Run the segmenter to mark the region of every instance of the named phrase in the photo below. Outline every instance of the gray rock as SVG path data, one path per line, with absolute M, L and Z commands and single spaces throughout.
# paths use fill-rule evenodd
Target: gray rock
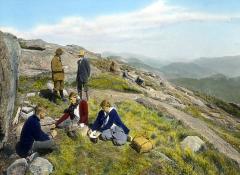
M 204 141 L 199 138 L 198 136 L 189 136 L 187 137 L 180 143 L 182 148 L 185 149 L 189 148 L 193 151 L 191 152 L 197 152 L 201 150 L 205 147 L 205 145 Z
M 203 103 L 205 102 L 203 102 L 199 99 L 197 99 L 191 96 L 188 96 L 193 104 L 201 107 L 206 108 L 206 105 Z
M 34 92 L 30 93 L 27 93 L 26 97 L 33 97 L 37 94 Z
M 148 100 L 143 98 L 137 98 L 135 101 L 150 109 L 156 109 L 157 107 L 157 106 Z
M 163 161 L 172 162 L 173 164 L 174 161 L 167 156 L 161 152 L 157 150 L 152 150 L 150 154 L 151 157 L 157 159 L 159 159 Z
M 11 118 L 13 115 L 14 106 L 15 102 L 17 86 L 19 57 L 20 57 L 21 52 L 20 47 L 16 37 L 10 34 L 2 33 L 0 30 L 0 135 L 4 136 L 0 138 L 0 144 L 0 145 L 4 145 L 1 143 L 6 142 L 7 142 L 8 138 L 8 130 Z
M 49 117 L 45 117 L 43 120 L 42 118 L 40 122 L 42 126 L 46 125 L 50 125 L 55 123 L 55 120 L 53 118 Z
M 17 141 L 19 141 L 22 129 L 22 128 L 24 124 L 25 123 L 22 123 L 18 125 L 16 129 L 16 135 Z
M 26 159 L 22 158 L 23 159 L 19 159 L 17 160 L 8 167 L 7 171 L 7 175 L 25 175 L 26 172 L 28 167 L 28 163 L 27 163 Z
M 52 84 L 54 83 L 48 82 L 47 85 L 48 90 L 52 91 L 53 92 L 54 85 Z
M 34 50 L 38 50 L 41 51 L 46 49 L 45 45 L 47 44 L 47 43 L 40 39 L 31 40 L 27 40 L 19 39 L 19 42 L 21 46 L 21 48 L 26 49 Z
M 30 164 L 29 168 L 30 172 L 34 175 L 47 175 L 51 173 L 52 173 L 53 169 L 53 165 L 46 159 L 39 157 L 38 157 Z
M 41 127 L 42 129 L 45 133 L 50 134 L 51 132 L 51 125 L 55 123 L 55 120 L 50 117 L 46 117 L 40 121 Z
M 23 104 L 26 105 L 31 105 L 31 102 L 26 100 L 27 101 L 23 101 Z
M 48 91 L 49 89 L 52 93 L 54 88 L 54 87 L 53 83 L 49 82 L 47 84 Z M 69 95 L 66 89 L 64 89 L 63 92 L 63 94 L 65 97 Z
M 65 97 L 69 95 L 66 89 L 64 89 L 63 92 L 63 94 Z

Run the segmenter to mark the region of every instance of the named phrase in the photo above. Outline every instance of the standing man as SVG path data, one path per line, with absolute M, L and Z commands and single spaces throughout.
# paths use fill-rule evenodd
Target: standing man
M 52 102 L 56 103 L 56 97 L 58 96 L 58 92 L 59 90 L 60 94 L 62 101 L 66 102 L 66 98 L 65 100 L 63 93 L 64 85 L 64 71 L 63 66 L 61 60 L 61 55 L 63 54 L 63 50 L 60 48 L 58 48 L 55 53 L 55 55 L 52 60 L 51 63 L 52 75 L 52 79 L 54 83 L 54 87 L 52 99 Z
M 84 50 L 80 50 L 78 57 L 81 58 L 78 61 L 78 66 L 77 75 L 76 79 L 78 92 L 80 96 L 81 100 L 82 98 L 82 91 L 84 87 L 84 92 L 85 90 L 87 100 L 89 99 L 88 92 L 88 85 L 87 87 L 88 80 L 90 76 L 90 66 L 89 61 L 85 56 L 84 58 L 85 52 Z

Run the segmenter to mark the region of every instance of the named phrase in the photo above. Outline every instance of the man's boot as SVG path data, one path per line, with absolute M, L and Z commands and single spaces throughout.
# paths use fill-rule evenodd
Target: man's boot
M 60 92 L 60 95 L 63 102 L 67 102 L 66 98 L 64 97 L 63 90 L 58 91 Z

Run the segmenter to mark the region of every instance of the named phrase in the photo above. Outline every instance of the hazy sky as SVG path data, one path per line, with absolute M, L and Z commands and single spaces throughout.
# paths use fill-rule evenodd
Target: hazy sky
M 206 57 L 232 55 L 240 55 L 240 0 L 67 0 L 43 0 L 39 1 L 27 0 L 10 0 L 6 1 L 0 0 L 0 30 L 13 33 L 19 37 L 30 39 L 40 38 L 49 42 L 64 44 L 77 44 L 82 46 L 89 50 L 97 52 L 111 51 L 112 52 L 126 52 L 139 54 L 163 60 L 183 60 L 201 57 Z

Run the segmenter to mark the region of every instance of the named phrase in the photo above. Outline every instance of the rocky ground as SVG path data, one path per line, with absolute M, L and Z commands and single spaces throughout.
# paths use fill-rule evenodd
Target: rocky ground
M 116 106 L 127 125 L 131 128 L 131 134 L 134 135 L 145 133 L 150 137 L 155 147 L 150 153 L 141 155 L 136 153 L 127 145 L 120 147 L 115 147 L 110 143 L 101 142 L 95 145 L 90 142 L 87 138 L 79 133 L 78 139 L 74 141 L 68 138 L 63 131 L 59 131 L 55 141 L 61 149 L 37 160 L 37 165 L 29 166 L 37 168 L 46 173 L 61 174 L 128 174 L 170 174 L 236 174 L 239 172 L 240 158 L 240 140 L 239 136 L 240 132 L 240 117 L 232 114 L 236 109 L 227 110 L 219 105 L 219 103 L 214 103 L 207 98 L 183 88 L 174 86 L 156 74 L 142 70 L 138 70 L 123 63 L 116 61 L 117 65 L 113 72 L 109 72 L 110 60 L 102 58 L 99 54 L 88 52 L 90 58 L 93 71 L 90 82 L 90 99 L 89 103 L 90 115 L 90 121 L 93 122 L 99 108 L 98 105 L 101 100 L 107 98 Z M 18 158 L 14 153 L 14 146 L 19 126 L 32 112 L 32 106 L 38 103 L 45 105 L 52 120 L 61 116 L 63 110 L 68 105 L 59 101 L 58 105 L 51 104 L 46 97 L 41 95 L 44 92 L 51 92 L 52 87 L 49 82 L 52 77 L 48 73 L 50 69 L 49 64 L 54 51 L 60 45 L 50 44 L 40 40 L 35 40 L 29 41 L 23 40 L 19 40 L 23 52 L 20 63 L 20 77 L 18 91 L 18 98 L 15 116 L 20 106 L 22 111 L 16 116 L 20 118 L 17 125 L 16 123 L 17 119 L 13 117 L 11 121 L 15 123 L 11 127 L 10 137 L 12 141 L 0 152 L 1 158 L 0 163 L 3 171 Z M 75 63 L 77 51 L 82 47 L 72 45 L 70 46 L 60 46 L 66 50 L 63 59 L 68 76 L 66 82 L 66 92 L 76 91 L 74 79 L 76 69 Z M 144 84 L 137 84 L 133 81 L 139 76 L 145 80 Z M 128 77 L 122 79 L 122 72 L 128 69 Z M 27 169 L 25 161 L 21 160 L 20 164 L 23 169 Z M 29 173 L 35 171 L 30 168 Z M 45 70 L 45 74 L 41 73 Z

